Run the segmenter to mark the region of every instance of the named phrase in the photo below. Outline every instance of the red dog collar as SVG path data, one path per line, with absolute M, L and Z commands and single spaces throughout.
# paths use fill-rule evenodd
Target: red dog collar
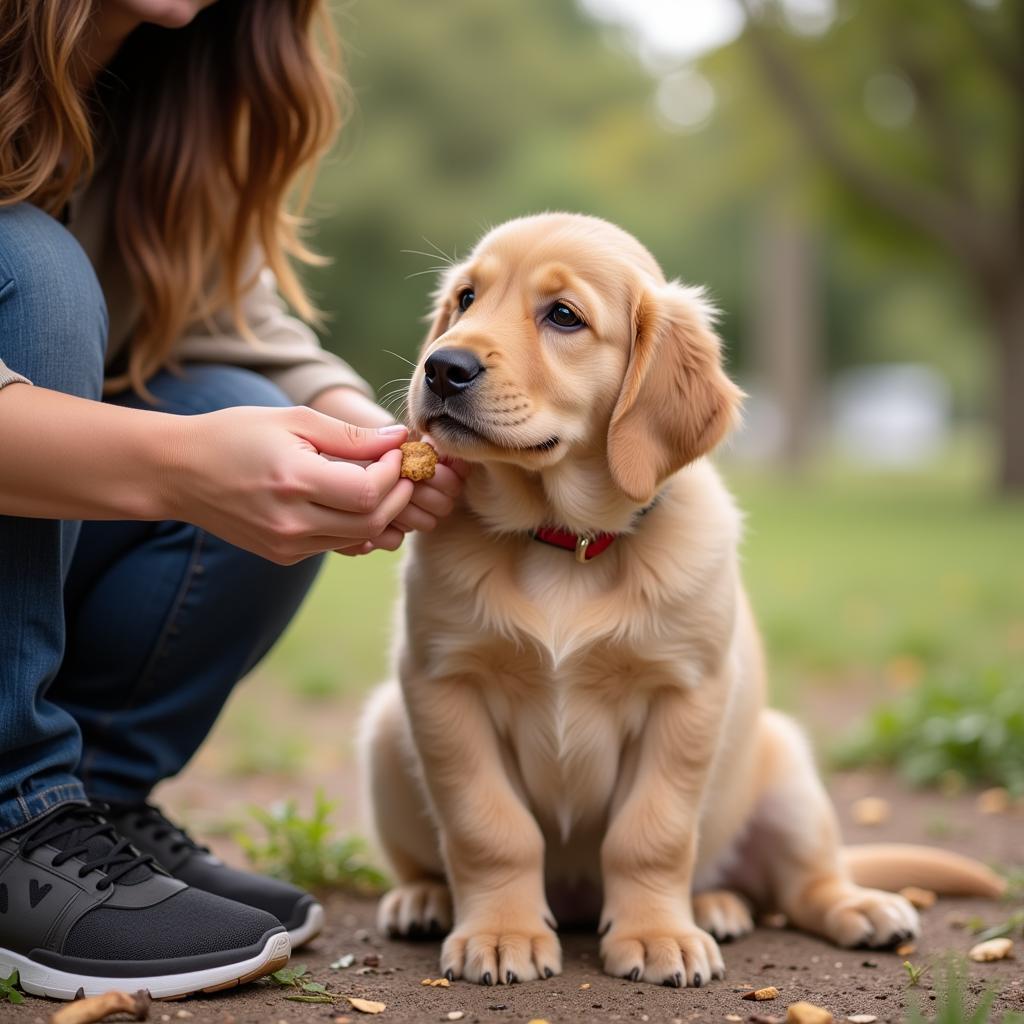
M 576 560 L 581 563 L 587 561 L 603 552 L 617 539 L 618 534 L 600 533 L 593 537 L 573 533 L 566 529 L 550 527 L 542 527 L 531 534 L 534 539 L 553 546 L 575 552 Z
M 553 527 L 541 527 L 531 533 L 532 538 L 546 544 L 574 552 L 577 561 L 583 564 L 608 549 L 621 534 L 599 532 L 595 535 L 577 534 L 565 528 Z M 645 515 L 654 508 L 661 496 L 657 495 L 651 503 L 636 514 L 637 519 Z

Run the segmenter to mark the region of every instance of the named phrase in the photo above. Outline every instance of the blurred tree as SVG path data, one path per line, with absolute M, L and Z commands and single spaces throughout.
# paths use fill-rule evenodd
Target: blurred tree
M 971 285 L 990 325 L 998 366 L 995 420 L 1001 447 L 999 482 L 1005 490 L 1024 490 L 1024 4 L 1017 0 L 839 0 L 834 21 L 825 35 L 797 32 L 779 0 L 740 0 L 749 17 L 745 38 L 769 87 L 810 146 L 846 189 L 904 226 L 910 232 L 947 253 Z

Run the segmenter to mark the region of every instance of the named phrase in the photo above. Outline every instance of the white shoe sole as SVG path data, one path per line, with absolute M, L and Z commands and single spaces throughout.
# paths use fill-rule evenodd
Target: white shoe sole
M 65 1000 L 73 1000 L 80 989 L 88 996 L 101 994 L 113 989 L 131 992 L 147 989 L 153 999 L 178 998 L 200 992 L 211 992 L 229 988 L 260 978 L 284 966 L 290 957 L 291 948 L 287 933 L 282 932 L 270 936 L 260 954 L 234 964 L 187 973 L 153 976 L 134 976 L 106 977 L 74 974 L 40 964 L 22 955 L 0 948 L 0 975 L 7 976 L 14 970 L 18 970 L 20 987 L 29 994 Z
M 315 903 L 310 906 L 303 924 L 287 932 L 293 951 L 316 937 L 323 929 L 325 921 L 325 913 L 321 903 Z

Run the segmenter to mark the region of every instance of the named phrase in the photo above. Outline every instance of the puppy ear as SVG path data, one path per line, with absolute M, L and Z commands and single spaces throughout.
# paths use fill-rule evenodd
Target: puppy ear
M 445 295 L 438 295 L 433 311 L 425 318 L 431 323 L 423 343 L 423 347 L 429 346 L 448 329 L 451 317 L 451 307 Z
M 630 499 L 639 502 L 650 501 L 661 481 L 685 465 L 716 447 L 737 420 L 742 393 L 725 375 L 721 362 L 721 345 L 711 326 L 712 311 L 699 290 L 673 283 L 644 291 L 634 313 L 634 339 L 623 384 L 611 418 L 608 436 L 608 460 L 613 480 Z

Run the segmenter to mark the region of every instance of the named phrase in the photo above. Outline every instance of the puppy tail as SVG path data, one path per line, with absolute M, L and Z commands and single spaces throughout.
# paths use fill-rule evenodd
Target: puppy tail
M 927 888 L 941 895 L 998 898 L 1006 892 L 1007 882 L 979 861 L 938 848 L 906 844 L 865 844 L 843 848 L 844 863 L 858 885 L 895 892 L 910 885 Z

